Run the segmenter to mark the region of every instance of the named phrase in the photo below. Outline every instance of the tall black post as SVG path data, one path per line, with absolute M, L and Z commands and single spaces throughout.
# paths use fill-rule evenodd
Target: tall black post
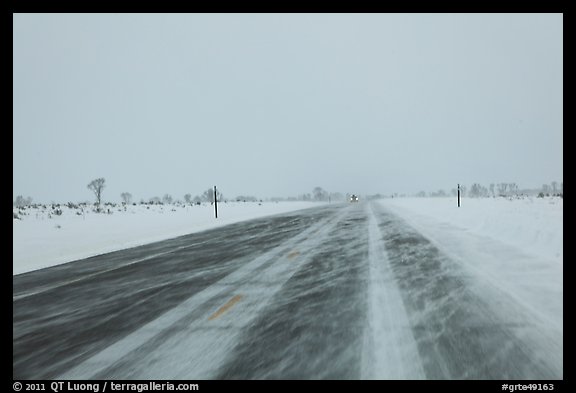
M 460 207 L 460 186 L 458 183 L 458 188 L 457 192 L 458 198 L 458 207 Z
M 214 187 L 214 194 L 213 196 L 214 200 L 215 214 L 215 218 L 218 218 L 217 201 L 217 190 L 215 185 Z

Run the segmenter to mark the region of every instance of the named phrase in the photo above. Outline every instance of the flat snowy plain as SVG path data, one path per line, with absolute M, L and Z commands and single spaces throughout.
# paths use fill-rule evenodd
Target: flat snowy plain
M 192 233 L 254 218 L 318 206 L 317 202 L 246 202 L 219 203 L 219 218 L 215 220 L 213 207 L 208 204 L 197 206 L 143 205 L 110 208 L 112 214 L 97 214 L 84 207 L 84 214 L 78 215 L 79 210 L 61 206 L 62 214 L 47 216 L 53 211 L 48 204 L 47 209 L 26 209 L 27 214 L 13 221 L 13 274 L 18 274 L 100 254 Z M 520 250 L 524 253 L 541 257 L 562 272 L 563 258 L 563 199 L 555 197 L 545 198 L 526 197 L 522 198 L 491 198 L 463 199 L 459 209 L 454 198 L 392 198 L 379 200 L 382 205 L 391 209 L 428 237 L 440 241 L 444 231 L 478 235 L 507 244 Z M 464 244 L 460 244 L 457 248 L 461 250 Z
M 440 299 L 457 306 L 455 310 L 471 317 L 471 323 L 483 323 L 497 333 L 511 328 L 517 340 L 533 343 L 531 350 L 558 375 L 562 375 L 563 307 L 563 198 L 511 198 L 463 199 L 461 208 L 453 198 L 395 198 L 383 199 L 364 205 L 361 201 L 357 209 L 341 209 L 348 223 L 366 221 L 367 239 L 364 231 L 338 231 L 344 238 L 368 245 L 369 279 L 367 344 L 372 348 L 363 352 L 379 354 L 363 365 L 363 379 L 418 379 L 423 377 L 423 370 L 417 369 L 415 344 L 403 327 L 410 325 L 418 326 L 419 320 L 439 323 L 428 328 L 444 337 L 444 329 L 458 329 L 440 318 L 445 304 L 441 302 L 416 312 L 407 313 L 402 307 L 406 300 L 428 302 L 431 286 L 444 279 L 446 285 L 459 283 L 453 277 L 466 277 L 472 291 L 487 304 L 493 305 L 491 319 L 485 320 L 465 308 L 476 304 L 457 301 L 450 296 Z M 27 209 L 22 219 L 14 219 L 14 275 L 95 255 L 255 218 L 320 206 L 321 204 L 308 202 L 274 203 L 221 203 L 218 220 L 214 218 L 212 206 L 153 206 L 141 205 L 111 208 L 112 214 L 97 214 L 88 210 L 79 215 L 77 210 L 61 207 L 63 213 L 54 216 L 51 206 L 44 211 Z M 407 298 L 402 302 L 393 285 L 374 285 L 386 281 L 388 269 L 378 261 L 391 259 L 400 273 L 405 259 L 416 258 L 411 254 L 433 249 L 420 239 L 420 246 L 406 249 L 391 247 L 398 237 L 414 241 L 418 239 L 405 224 L 399 225 L 401 220 L 429 241 L 439 254 L 426 254 L 434 263 L 438 255 L 446 255 L 453 264 L 444 266 L 452 271 L 428 270 L 440 276 L 403 277 Z M 343 241 L 329 237 L 322 240 L 317 234 L 309 239 L 311 249 L 321 249 L 326 244 Z M 399 218 L 398 225 L 387 224 L 390 216 L 375 214 L 381 210 L 390 212 Z M 346 267 L 353 261 L 361 263 L 363 259 L 342 257 L 330 254 Z M 113 346 L 86 362 L 89 366 L 101 356 L 106 356 L 119 346 Z M 276 267 L 288 266 L 299 271 L 296 262 L 285 265 L 272 258 Z M 506 327 L 490 326 L 489 321 L 506 321 Z M 355 249 L 352 245 L 337 250 L 345 254 Z M 248 303 L 250 288 L 240 288 Z M 324 274 L 315 278 L 332 281 L 331 275 Z M 253 262 L 258 263 L 270 259 L 267 254 Z M 397 348 L 396 358 L 389 354 L 389 348 Z M 316 232 L 327 232 L 329 228 L 315 228 Z M 488 367 L 496 358 L 488 358 L 485 363 Z M 302 273 L 302 281 L 314 276 Z M 423 280 L 431 285 L 414 285 Z M 378 217 L 386 224 L 378 227 Z M 390 315 L 383 315 L 381 310 L 389 310 Z M 329 209 L 340 212 L 337 205 Z M 292 294 L 287 286 L 283 293 Z M 294 258 L 294 251 L 285 258 Z M 304 255 L 315 255 L 312 250 Z M 208 362 L 211 367 L 218 362 Z M 468 378 L 465 373 L 458 378 Z M 396 370 L 397 363 L 403 366 Z

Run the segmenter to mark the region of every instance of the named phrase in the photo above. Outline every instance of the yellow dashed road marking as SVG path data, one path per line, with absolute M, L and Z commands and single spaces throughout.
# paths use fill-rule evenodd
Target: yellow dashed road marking
M 209 317 L 208 320 L 212 320 L 217 318 L 220 316 L 242 299 L 242 295 L 236 295 L 232 298 L 225 304 Z
M 290 253 L 286 256 L 290 259 L 292 259 L 301 254 L 300 253 L 299 251 L 294 251 Z

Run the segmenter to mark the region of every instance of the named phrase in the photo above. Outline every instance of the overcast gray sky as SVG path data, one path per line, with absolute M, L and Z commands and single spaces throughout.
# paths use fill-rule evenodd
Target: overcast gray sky
M 120 192 L 131 192 L 137 201 L 168 193 L 181 200 L 186 192 L 196 196 L 216 184 L 228 198 L 247 193 L 258 197 L 295 196 L 321 186 L 327 191 L 362 194 L 450 190 L 457 184 L 516 182 L 523 189 L 563 179 L 563 14 L 13 14 L 13 195 L 31 196 L 37 202 L 94 200 L 86 185 L 96 177 L 105 177 L 104 201 L 120 201 Z

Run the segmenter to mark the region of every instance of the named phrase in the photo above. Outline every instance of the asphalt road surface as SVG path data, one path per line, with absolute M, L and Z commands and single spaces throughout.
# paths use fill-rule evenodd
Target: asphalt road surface
M 514 298 L 489 285 L 442 252 L 392 212 L 373 202 L 331 205 L 253 220 L 19 275 L 13 277 L 13 379 L 469 379 L 561 379 L 563 375 L 562 341 L 533 321 L 535 316 Z

